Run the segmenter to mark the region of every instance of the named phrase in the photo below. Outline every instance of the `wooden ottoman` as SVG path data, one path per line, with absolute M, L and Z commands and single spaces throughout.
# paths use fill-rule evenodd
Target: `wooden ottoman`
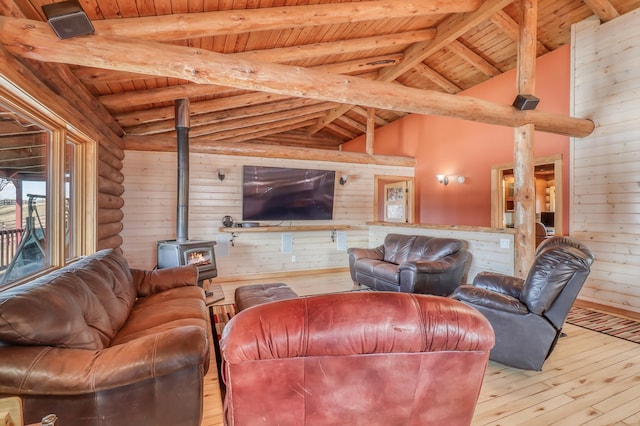
M 247 285 L 236 288 L 234 296 L 237 312 L 239 312 L 250 307 L 261 304 L 276 301 L 296 298 L 299 296 L 289 287 L 283 283 L 271 283 L 267 284 Z

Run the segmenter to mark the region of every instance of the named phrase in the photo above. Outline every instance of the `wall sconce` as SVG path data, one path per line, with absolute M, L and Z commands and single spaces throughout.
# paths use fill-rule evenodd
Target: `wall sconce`
M 224 169 L 218 169 L 218 178 L 220 181 L 224 181 L 225 177 L 226 177 Z
M 343 186 L 347 183 L 348 177 L 348 175 L 342 175 L 339 180 L 339 184 Z
M 447 176 L 443 174 L 438 174 L 437 177 L 438 182 L 446 186 L 449 182 L 449 180 Z

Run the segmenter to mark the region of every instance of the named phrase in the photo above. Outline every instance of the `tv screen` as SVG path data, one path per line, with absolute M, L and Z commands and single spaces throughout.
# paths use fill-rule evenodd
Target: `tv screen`
M 554 212 L 541 212 L 540 215 L 540 220 L 543 225 L 547 228 L 552 228 L 555 226 L 554 223 Z
M 331 220 L 333 216 L 333 208 L 335 177 L 335 171 L 255 166 L 243 166 L 243 192 L 242 217 L 244 221 L 282 220 Z

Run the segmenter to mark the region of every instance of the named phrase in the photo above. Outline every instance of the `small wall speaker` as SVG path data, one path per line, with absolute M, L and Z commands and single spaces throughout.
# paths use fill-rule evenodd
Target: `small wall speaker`
M 83 35 L 93 34 L 95 30 L 90 20 L 77 1 L 72 0 L 62 2 L 43 5 L 42 9 L 46 17 L 49 24 L 60 39 L 66 39 Z
M 538 104 L 540 99 L 533 95 L 525 94 L 518 94 L 515 99 L 512 105 L 520 110 L 534 110 Z

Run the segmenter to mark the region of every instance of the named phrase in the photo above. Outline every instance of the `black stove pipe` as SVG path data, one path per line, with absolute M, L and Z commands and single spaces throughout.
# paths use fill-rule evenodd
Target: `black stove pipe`
M 177 161 L 178 171 L 177 180 L 178 184 L 177 193 L 177 209 L 176 242 L 184 242 L 188 240 L 188 216 L 189 194 L 189 129 L 190 125 L 189 106 L 189 99 L 184 98 L 175 100 L 175 125 L 177 136 Z

